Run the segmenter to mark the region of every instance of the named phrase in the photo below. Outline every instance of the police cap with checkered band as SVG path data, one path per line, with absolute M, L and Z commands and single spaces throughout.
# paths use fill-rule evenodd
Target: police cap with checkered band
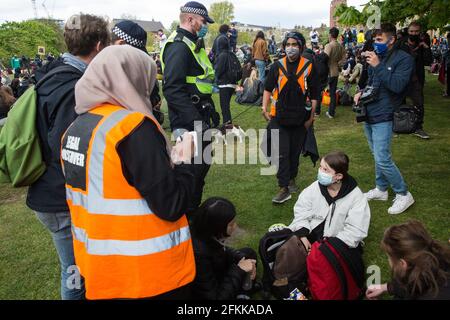
M 128 44 L 147 53 L 146 47 L 147 39 L 147 32 L 140 26 L 136 23 L 132 21 L 128 20 L 123 20 L 115 25 L 113 29 L 112 28 L 112 33 L 116 35 L 119 38 L 123 40 Z
M 208 12 L 205 6 L 198 2 L 194 1 L 189 1 L 191 2 L 187 2 L 184 6 L 179 9 L 183 13 L 190 13 L 199 15 L 205 18 L 206 22 L 210 23 L 210 24 L 214 23 L 214 21 L 210 16 L 209 18 Z

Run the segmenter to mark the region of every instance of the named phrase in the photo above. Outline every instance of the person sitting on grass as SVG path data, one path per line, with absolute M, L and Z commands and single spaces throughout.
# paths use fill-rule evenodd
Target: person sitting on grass
M 347 155 L 339 150 L 328 154 L 322 158 L 318 174 L 318 180 L 302 191 L 294 208 L 294 219 L 288 227 L 301 239 L 309 252 L 312 243 L 326 237 L 336 237 L 342 241 L 350 248 L 357 248 L 367 236 L 370 222 L 370 209 L 367 201 L 354 178 L 348 174 L 349 166 L 349 159 Z
M 236 250 L 225 245 L 224 240 L 230 236 L 237 229 L 236 218 L 236 210 L 233 204 L 229 200 L 217 197 L 213 197 L 208 199 L 199 207 L 194 215 L 191 226 L 196 266 L 196 277 L 193 284 L 192 292 L 194 299 L 219 300 L 227 300 L 237 298 L 239 294 L 245 293 L 242 288 L 249 273 L 253 282 L 256 277 L 256 264 L 257 254 L 253 249 L 247 248 Z
M 381 243 L 382 248 L 387 254 L 392 272 L 392 281 L 386 284 L 369 286 L 366 293 L 368 299 L 376 299 L 380 296 L 385 293 L 392 295 L 395 299 L 408 300 L 450 300 L 450 251 L 449 247 L 433 240 L 421 222 L 417 221 L 411 221 L 406 223 L 392 226 L 385 231 L 383 239 Z

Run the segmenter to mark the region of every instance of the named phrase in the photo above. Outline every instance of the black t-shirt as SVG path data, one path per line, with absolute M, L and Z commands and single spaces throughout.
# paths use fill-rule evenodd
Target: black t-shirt
M 316 70 L 315 66 L 313 63 L 311 72 L 307 78 L 307 82 L 308 94 L 311 100 L 318 100 L 320 96 L 320 84 Z M 265 81 L 265 90 L 271 92 L 277 87 L 278 83 L 278 79 L 280 66 L 279 61 L 272 64 L 267 77 Z M 299 60 L 291 62 L 287 58 L 287 70 L 286 70 L 289 74 L 293 73 L 295 74 L 298 68 Z M 305 102 L 299 98 L 298 102 L 299 106 Z

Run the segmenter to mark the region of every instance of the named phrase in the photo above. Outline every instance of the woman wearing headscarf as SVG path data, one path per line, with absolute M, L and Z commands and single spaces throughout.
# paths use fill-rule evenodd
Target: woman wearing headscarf
M 236 299 L 239 294 L 245 294 L 244 289 L 250 290 L 256 277 L 256 252 L 250 248 L 245 248 L 237 250 L 225 245 L 224 242 L 237 228 L 236 219 L 236 211 L 234 206 L 229 200 L 217 197 L 213 197 L 206 200 L 196 211 L 191 225 L 193 234 L 193 239 L 197 273 L 192 287 L 194 299 L 207 300 L 225 300 Z M 243 284 L 249 280 L 248 287 Z
M 102 299 L 131 298 L 184 299 L 189 296 L 189 285 L 195 277 L 195 267 L 188 223 L 185 213 L 190 200 L 193 187 L 193 175 L 190 163 L 193 145 L 192 140 L 188 134 L 171 150 L 170 143 L 152 113 L 152 107 L 149 97 L 156 78 L 156 65 L 147 54 L 128 45 L 107 47 L 93 61 L 75 87 L 76 105 L 75 109 L 79 116 L 71 125 L 63 137 L 62 142 L 61 156 L 66 182 L 67 201 L 71 212 L 75 259 L 79 271 L 85 279 L 87 299 Z

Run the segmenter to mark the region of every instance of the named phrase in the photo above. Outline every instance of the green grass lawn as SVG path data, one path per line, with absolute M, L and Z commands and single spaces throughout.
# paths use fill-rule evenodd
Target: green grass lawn
M 383 232 L 388 226 L 414 219 L 422 221 L 435 238 L 447 242 L 449 238 L 450 224 L 450 193 L 449 189 L 450 169 L 450 100 L 441 97 L 442 90 L 435 76 L 429 76 L 426 91 L 426 111 L 425 130 L 432 136 L 428 142 L 411 135 L 403 135 L 393 138 L 393 155 L 417 203 L 405 213 L 397 216 L 391 216 L 386 212 L 390 204 L 385 202 L 370 203 L 372 218 L 364 256 L 366 265 L 377 265 L 382 269 L 382 281 L 388 280 L 390 274 L 386 258 L 379 245 Z M 7 185 L 0 185 L 0 299 L 59 299 L 59 269 L 57 256 L 50 235 L 25 205 L 26 189 L 14 189 Z M 293 217 L 293 207 L 297 197 L 281 206 L 272 206 L 271 199 L 278 190 L 276 176 L 260 176 L 261 165 L 213 165 L 207 178 L 204 197 L 217 196 L 225 197 L 233 201 L 238 210 L 239 236 L 233 241 L 236 246 L 250 246 L 257 249 L 259 240 L 271 224 L 279 222 L 289 224 Z M 339 149 L 345 151 L 351 159 L 350 172 L 357 180 L 362 190 L 366 191 L 374 186 L 374 163 L 362 129 L 362 125 L 356 123 L 350 107 L 338 107 L 336 119 L 330 120 L 324 116 L 326 108 L 315 124 L 316 133 L 320 154 Z M 261 129 L 266 125 L 260 114 L 260 108 L 254 107 L 235 121 L 245 130 L 250 128 Z M 303 189 L 314 181 L 317 173 L 317 167 L 313 167 L 309 158 L 302 158 L 298 180 L 299 185 Z M 232 103 L 232 111 L 235 116 L 247 108 Z M 217 96 L 215 96 L 216 106 L 220 110 Z M 394 198 L 391 191 L 390 199 Z

